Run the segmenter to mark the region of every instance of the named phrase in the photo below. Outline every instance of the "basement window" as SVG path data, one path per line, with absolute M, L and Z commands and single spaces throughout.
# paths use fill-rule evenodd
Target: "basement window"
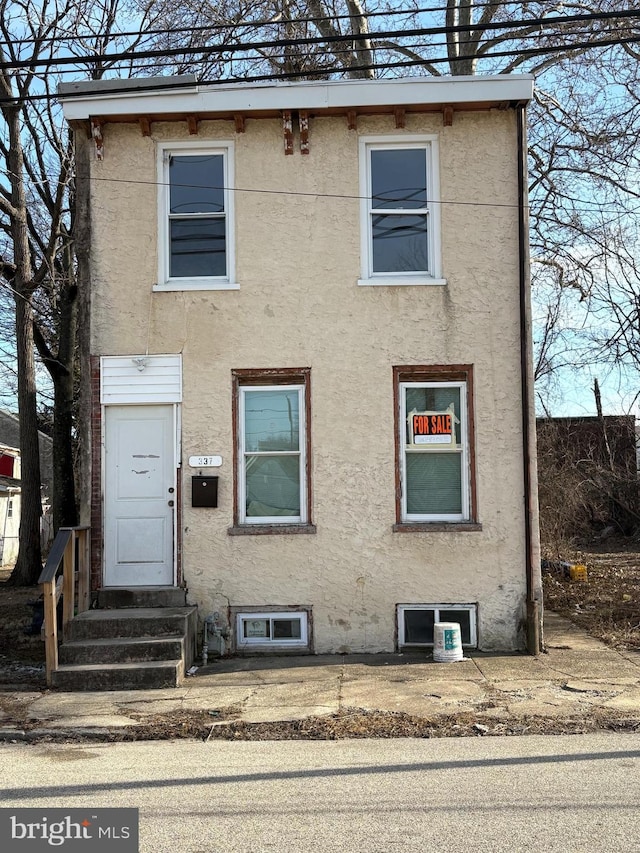
M 267 647 L 280 648 L 308 648 L 308 621 L 306 612 L 291 611 L 281 612 L 241 612 L 236 615 L 236 642 L 237 648 Z
M 398 636 L 398 648 L 425 647 L 434 646 L 434 625 L 438 622 L 454 622 L 460 624 L 462 644 L 467 647 L 477 647 L 477 608 L 475 604 L 406 604 L 397 606 Z

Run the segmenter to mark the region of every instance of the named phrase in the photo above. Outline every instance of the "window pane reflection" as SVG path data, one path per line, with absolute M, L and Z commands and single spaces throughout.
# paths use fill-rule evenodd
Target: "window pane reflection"
M 381 208 L 394 209 L 422 209 L 426 207 L 427 201 L 426 174 L 426 153 L 424 149 L 375 150 L 371 151 L 372 206 L 377 209 Z
M 373 251 L 373 271 L 377 273 L 382 272 L 405 272 L 428 271 L 427 215 L 406 215 L 380 214 L 372 217 Z
M 222 155 L 202 155 L 178 156 L 172 155 L 169 167 L 170 193 L 170 213 L 175 214 L 202 213 L 219 213 L 224 211 L 224 167 Z
M 226 256 L 225 223 L 224 218 L 200 219 L 188 219 L 170 220 L 170 277 L 226 276 Z

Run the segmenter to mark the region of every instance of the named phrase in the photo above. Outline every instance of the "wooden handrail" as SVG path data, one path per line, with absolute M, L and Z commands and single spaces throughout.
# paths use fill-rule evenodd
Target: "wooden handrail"
M 58 639 L 56 578 L 61 567 L 63 572 L 62 577 L 63 612 L 62 631 L 64 639 L 68 625 L 76 613 L 83 612 L 89 608 L 90 586 L 90 528 L 86 526 L 59 529 L 44 567 L 38 581 L 42 586 L 44 605 L 44 626 L 47 686 L 51 686 L 53 673 L 58 669 Z M 76 602 L 75 589 L 76 573 L 78 582 L 78 593 Z
M 39 584 L 46 583 L 52 580 L 56 577 L 61 561 L 62 561 L 67 543 L 71 538 L 72 532 L 71 528 L 60 528 L 56 536 L 50 551 L 46 562 L 38 581 Z

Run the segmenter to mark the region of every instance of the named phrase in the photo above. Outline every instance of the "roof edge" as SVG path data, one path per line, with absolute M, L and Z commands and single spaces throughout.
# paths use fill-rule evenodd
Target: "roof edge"
M 95 114 L 107 118 L 114 115 L 238 112 L 245 113 L 287 109 L 319 110 L 382 106 L 481 104 L 527 103 L 533 95 L 534 79 L 532 75 L 455 76 L 445 77 L 408 77 L 384 80 L 303 81 L 299 82 L 198 84 L 193 74 L 176 77 L 137 78 L 133 80 L 103 80 L 60 84 L 59 95 L 67 120 L 86 120 Z

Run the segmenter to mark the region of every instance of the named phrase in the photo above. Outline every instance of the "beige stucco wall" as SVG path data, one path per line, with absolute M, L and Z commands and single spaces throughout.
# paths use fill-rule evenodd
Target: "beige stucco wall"
M 182 422 L 183 496 L 190 496 L 190 454 L 221 453 L 219 509 L 192 509 L 185 498 L 182 509 L 183 575 L 202 615 L 234 605 L 311 605 L 316 652 L 393 650 L 396 603 L 478 602 L 479 644 L 484 649 L 521 647 L 525 589 L 524 495 L 521 427 L 515 114 L 511 111 L 456 112 L 452 127 L 443 127 L 441 115 L 408 115 L 406 130 L 397 130 L 392 116 L 358 119 L 358 132 L 350 131 L 344 118 L 311 119 L 310 156 L 284 156 L 280 121 L 248 119 L 245 133 L 236 135 L 231 122 L 202 122 L 198 139 L 234 140 L 236 187 L 279 192 L 237 192 L 235 204 L 238 291 L 151 293 L 157 278 L 156 141 L 189 139 L 186 123 L 152 125 L 152 138 L 144 138 L 136 125 L 105 125 L 104 161 L 92 164 L 92 354 L 182 353 L 184 392 Z M 474 364 L 477 479 L 480 532 L 395 533 L 392 365 Z M 311 367 L 313 518 L 316 535 L 230 536 L 233 491 L 231 401 L 232 368 Z M 446 287 L 360 287 L 358 135 L 388 134 L 390 139 L 423 132 L 439 135 L 442 253 Z

